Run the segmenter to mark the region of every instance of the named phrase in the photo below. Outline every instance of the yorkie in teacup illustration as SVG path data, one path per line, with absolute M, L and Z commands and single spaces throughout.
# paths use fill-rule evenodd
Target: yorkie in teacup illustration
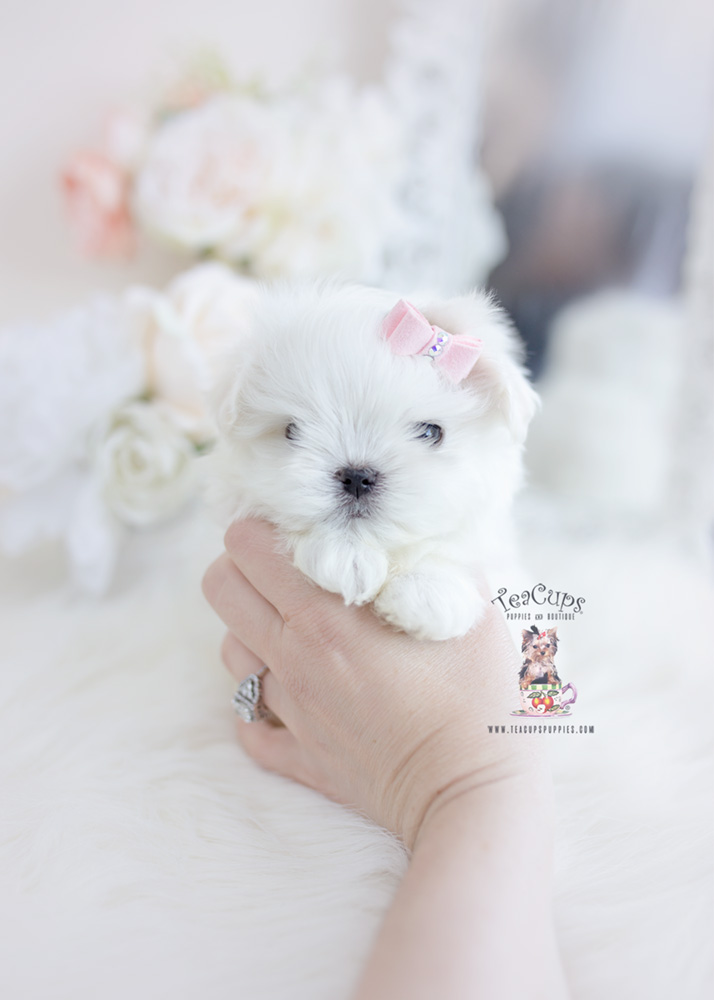
M 533 625 L 530 630 L 522 630 L 522 642 L 523 664 L 519 673 L 521 709 L 512 715 L 540 716 L 565 715 L 569 714 L 569 706 L 573 704 L 577 697 L 577 692 L 572 684 L 562 685 L 554 661 L 558 646 L 557 627 L 540 631 Z M 572 693 L 571 698 L 564 700 L 563 696 L 569 689 Z
M 520 687 L 524 689 L 535 683 L 547 682 L 552 685 L 561 683 L 554 662 L 554 658 L 558 648 L 557 628 L 553 628 L 540 632 L 534 624 L 531 629 L 522 631 L 522 642 L 523 664 L 519 676 Z

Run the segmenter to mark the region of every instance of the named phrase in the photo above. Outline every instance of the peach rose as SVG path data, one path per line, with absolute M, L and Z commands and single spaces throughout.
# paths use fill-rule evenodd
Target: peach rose
M 62 184 L 71 224 L 76 233 L 81 251 L 90 256 L 127 256 L 133 251 L 135 242 L 133 225 L 129 209 L 128 197 L 129 181 L 127 174 L 102 153 L 87 151 L 76 153 L 62 175 Z

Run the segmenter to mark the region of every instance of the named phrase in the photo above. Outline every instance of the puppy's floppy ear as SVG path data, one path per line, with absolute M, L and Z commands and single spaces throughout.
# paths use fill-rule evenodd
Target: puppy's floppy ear
M 522 645 L 521 650 L 524 651 L 531 643 L 534 637 L 534 633 L 529 630 L 522 630 Z
M 492 302 L 487 301 L 480 305 L 481 314 L 473 319 L 478 321 L 478 336 L 483 340 L 483 351 L 468 378 L 468 384 L 473 387 L 481 398 L 488 399 L 493 410 L 503 418 L 515 443 L 521 445 L 525 442 L 528 428 L 539 403 L 539 399 L 530 382 L 523 361 L 524 349 L 516 332 L 503 311 Z
M 503 310 L 487 294 L 475 292 L 470 295 L 427 305 L 424 311 L 430 322 L 453 334 L 465 334 L 482 339 L 483 347 L 482 352 L 464 383 L 474 389 L 486 412 L 496 414 L 503 419 L 514 441 L 519 445 L 524 443 L 529 424 L 536 411 L 539 400 L 529 381 L 523 363 L 523 346 Z
M 244 380 L 246 366 L 243 346 L 235 346 L 223 354 L 217 367 L 213 383 L 207 394 L 207 401 L 210 414 L 219 432 L 224 435 L 229 435 L 239 422 L 241 389 Z
M 212 367 L 212 382 L 206 394 L 207 403 L 210 414 L 220 433 L 228 436 L 237 425 L 240 418 L 241 392 L 250 364 L 251 348 L 255 338 L 255 317 L 260 306 L 261 294 L 256 285 L 246 291 L 240 310 L 236 310 L 235 322 L 225 340 L 223 349 L 215 358 Z
M 547 629 L 547 634 L 552 637 L 556 639 L 557 639 L 557 627 L 553 627 L 555 628 Z
M 469 376 L 469 382 L 481 395 L 489 397 L 493 407 L 503 418 L 515 443 L 522 445 L 525 441 L 529 425 L 537 409 L 539 399 L 527 378 L 525 370 L 514 358 L 510 350 L 502 352 L 497 346 L 484 344 L 484 351 Z

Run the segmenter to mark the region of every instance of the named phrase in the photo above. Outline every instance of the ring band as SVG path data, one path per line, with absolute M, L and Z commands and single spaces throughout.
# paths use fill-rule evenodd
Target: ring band
M 267 708 L 261 704 L 262 690 L 261 679 L 268 670 L 267 666 L 263 665 L 257 673 L 251 674 L 240 683 L 233 696 L 232 703 L 235 711 L 243 721 L 249 723 L 268 718 L 271 714 Z

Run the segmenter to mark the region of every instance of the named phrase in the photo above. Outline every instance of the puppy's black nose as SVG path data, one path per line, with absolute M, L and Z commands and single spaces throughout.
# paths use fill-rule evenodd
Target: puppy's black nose
M 356 498 L 368 493 L 372 490 L 376 482 L 377 477 L 377 473 L 372 470 L 363 468 L 359 469 L 349 468 L 341 468 L 336 474 L 338 480 L 342 483 L 344 490 Z

